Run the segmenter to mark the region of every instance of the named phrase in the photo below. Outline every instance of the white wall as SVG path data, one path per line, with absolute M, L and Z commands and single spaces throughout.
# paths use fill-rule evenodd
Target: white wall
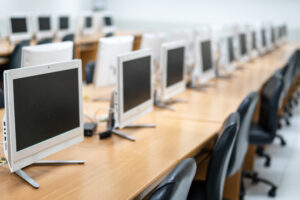
M 278 23 L 287 22 L 290 30 L 290 34 L 291 38 L 295 38 L 295 34 L 300 30 L 300 0 L 108 0 L 108 7 L 116 16 L 116 22 L 123 28 L 129 27 L 133 28 L 150 29 L 157 29 L 162 28 L 171 24 L 184 26 L 202 24 L 209 24 L 213 23 L 230 24 L 237 23 L 241 24 L 246 23 L 256 23 L 264 21 Z
M 88 10 L 92 10 L 92 0 L 0 0 L 0 32 L 1 36 L 7 36 L 7 17 L 14 13 L 27 13 L 31 14 L 46 13 L 52 14 L 63 13 L 70 13 L 74 19 L 81 11 Z M 72 24 L 75 25 L 75 20 L 73 20 Z

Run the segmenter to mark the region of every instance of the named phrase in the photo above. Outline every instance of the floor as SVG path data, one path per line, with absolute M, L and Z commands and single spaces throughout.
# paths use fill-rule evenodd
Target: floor
M 277 132 L 282 135 L 283 135 L 287 142 L 287 144 L 285 147 L 281 147 L 278 140 L 275 141 L 273 145 L 267 148 L 266 151 L 271 155 L 272 159 L 270 168 L 264 167 L 264 160 L 259 158 L 256 159 L 255 165 L 255 169 L 259 174 L 262 177 L 266 178 L 274 183 L 279 186 L 278 188 L 276 197 L 272 198 L 267 196 L 267 192 L 269 191 L 270 187 L 260 183 L 256 185 L 251 184 L 248 180 L 245 184 L 247 192 L 246 193 L 245 200 L 266 200 L 270 199 L 281 200 L 295 200 L 300 199 L 300 105 L 293 110 L 293 116 L 291 119 L 291 126 L 284 125 L 282 129 Z

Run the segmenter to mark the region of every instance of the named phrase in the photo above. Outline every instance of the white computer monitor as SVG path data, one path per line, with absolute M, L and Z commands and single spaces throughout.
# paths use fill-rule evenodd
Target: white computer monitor
M 220 52 L 221 54 L 220 61 L 225 70 L 230 73 L 234 71 L 236 67 L 235 61 L 236 61 L 235 49 L 234 42 L 234 36 L 230 34 L 226 35 L 224 35 L 220 43 Z
M 123 55 L 118 57 L 118 68 L 117 93 L 117 97 L 115 97 L 116 113 L 116 120 L 118 128 L 122 128 L 128 125 L 140 117 L 153 110 L 153 100 L 152 73 L 153 69 L 152 65 L 151 50 L 142 50 L 129 53 Z
M 268 50 L 268 41 L 267 30 L 265 26 L 264 26 L 262 27 L 261 27 L 259 31 L 260 39 L 260 53 L 263 54 L 267 52 Z
M 82 14 L 79 19 L 79 30 L 82 36 L 83 35 L 90 35 L 95 33 L 96 32 L 95 25 L 94 21 L 95 21 L 93 14 L 89 12 L 85 12 L 87 13 Z
M 152 50 L 152 54 L 154 62 L 154 66 L 157 67 L 159 67 L 160 61 L 160 52 L 162 43 L 166 40 L 166 34 L 164 33 L 145 33 L 142 35 L 141 48 L 142 49 L 148 49 L 148 48 Z
M 106 14 L 102 14 L 101 19 L 102 23 L 102 27 L 101 30 L 104 35 L 114 35 L 114 34 L 116 30 L 115 23 L 114 25 L 113 15 L 108 13 L 104 13 Z
M 215 77 L 216 65 L 215 67 L 213 56 L 213 47 L 211 38 L 198 36 L 196 39 L 195 44 L 195 52 L 196 64 L 194 72 L 194 76 L 201 82 L 203 83 L 214 77 Z
M 162 73 L 161 74 L 161 94 L 160 99 L 161 101 L 165 101 L 171 98 L 175 95 L 185 90 L 185 57 L 186 45 L 185 41 L 181 40 L 182 41 L 176 41 L 165 43 L 162 44 L 161 53 L 161 65 L 160 63 Z
M 52 19 L 51 15 L 38 15 L 36 18 L 36 25 L 37 23 L 36 30 L 36 37 L 38 40 L 46 38 L 52 38 L 54 34 L 53 26 L 52 23 Z
M 132 51 L 133 46 L 134 38 L 133 36 L 119 36 L 117 37 L 113 37 L 101 38 L 99 41 L 99 46 L 98 50 L 96 63 L 94 73 L 93 81 L 95 85 L 95 86 L 99 87 L 100 86 L 105 86 L 114 85 L 116 84 L 117 76 L 117 57 L 118 55 Z
M 26 68 L 20 68 L 12 70 L 8 70 L 4 72 L 5 115 L 3 121 L 3 145 L 6 158 L 10 171 L 15 172 L 46 157 L 64 149 L 83 140 L 82 90 L 82 85 L 81 60 L 74 60 L 72 61 Z
M 29 18 L 27 15 L 19 14 L 15 14 L 9 17 L 8 26 L 9 38 L 12 43 L 23 40 L 30 40 L 32 36 L 32 33 L 30 27 Z
M 239 54 L 239 61 L 243 62 L 247 62 L 249 59 L 248 44 L 247 33 L 244 31 L 240 31 L 238 34 L 238 40 L 239 46 L 238 44 Z
M 21 67 L 25 67 L 39 65 L 53 63 L 59 62 L 68 61 L 72 60 L 73 56 L 73 42 L 69 41 L 65 42 L 62 42 L 46 44 L 24 47 L 22 50 L 22 52 Z
M 250 44 L 249 42 L 250 46 L 250 54 L 251 58 L 255 59 L 256 57 L 257 59 L 258 55 L 259 51 L 258 53 L 259 48 L 258 41 L 259 41 L 258 37 L 258 33 L 254 28 L 252 29 L 251 29 L 249 34 L 250 40 Z
M 71 28 L 70 17 L 69 15 L 59 15 L 57 18 L 57 30 L 56 34 L 58 37 L 62 37 L 67 34 L 70 33 Z

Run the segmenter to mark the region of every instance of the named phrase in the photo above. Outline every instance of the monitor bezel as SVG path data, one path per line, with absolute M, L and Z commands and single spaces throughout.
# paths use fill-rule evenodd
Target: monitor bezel
M 234 35 L 232 34 L 226 34 L 220 42 L 224 44 L 220 47 L 223 48 L 221 52 L 224 52 L 225 57 L 224 59 L 222 55 L 222 57 L 224 62 L 224 67 L 227 72 L 232 73 L 235 69 L 236 67 L 236 63 L 235 65 L 237 59 L 236 58 L 236 52 L 234 42 Z M 233 53 L 234 58 L 233 61 L 230 61 L 229 43 L 228 43 L 230 38 L 232 39 Z
M 46 38 L 52 38 L 54 35 L 53 23 L 53 19 L 52 15 L 48 14 L 40 14 L 35 17 L 36 23 L 36 37 L 38 40 Z M 40 30 L 39 22 L 39 18 L 42 17 L 49 18 L 50 20 L 50 30 Z
M 25 40 L 30 40 L 32 38 L 32 34 L 30 24 L 30 19 L 29 15 L 23 14 L 12 14 L 14 15 L 10 15 L 8 19 L 8 29 L 10 41 L 13 43 L 18 41 Z M 11 19 L 14 18 L 25 18 L 26 22 L 27 32 L 17 33 L 13 33 L 12 30 L 12 26 Z
M 117 78 L 118 76 L 117 83 L 117 105 L 118 105 L 116 109 L 117 115 L 117 125 L 119 128 L 123 128 L 140 117 L 153 110 L 154 101 L 153 92 L 153 67 L 152 54 L 150 49 L 143 49 L 145 50 L 141 50 L 128 53 L 118 56 L 118 61 Z M 127 61 L 130 61 L 136 59 L 142 58 L 145 57 L 150 57 L 150 82 L 151 80 L 150 87 L 151 87 L 150 92 L 151 92 L 150 99 L 131 109 L 125 112 L 124 111 L 124 104 L 123 97 L 124 99 L 123 90 L 123 63 Z
M 199 70 L 197 77 L 201 83 L 207 82 L 209 80 L 215 77 L 216 66 L 214 62 L 213 43 L 213 41 L 211 37 L 205 37 L 197 36 L 195 42 L 195 50 L 196 62 L 195 60 L 196 66 L 196 70 Z M 200 48 L 201 43 L 204 42 L 208 42 L 206 41 L 210 41 L 211 45 L 211 55 L 212 69 L 209 70 L 205 72 L 203 70 L 202 51 L 202 48 Z
M 91 13 L 84 13 L 84 15 L 83 13 L 81 17 L 82 23 L 82 34 L 85 35 L 89 35 L 94 33 L 95 31 L 95 22 L 94 15 Z M 87 17 L 91 17 L 92 23 L 90 28 L 87 28 L 85 25 L 85 21 Z
M 67 34 L 71 33 L 71 16 L 68 14 L 61 14 L 57 16 L 56 19 L 57 20 L 56 28 L 57 32 L 56 30 L 56 36 L 61 37 L 62 37 Z M 67 17 L 69 22 L 69 23 L 68 29 L 60 29 L 60 18 L 63 17 Z
M 103 34 L 114 33 L 116 32 L 116 27 L 114 23 L 110 26 L 107 26 L 105 23 L 105 17 L 110 17 L 113 21 L 113 15 L 109 13 L 104 13 L 106 14 L 102 14 L 101 18 L 102 24 L 102 29 L 101 29 Z
M 241 62 L 245 62 L 248 61 L 249 57 L 249 48 L 248 44 L 249 45 L 248 41 L 250 40 L 248 40 L 249 34 L 248 36 L 247 31 L 246 31 L 242 30 L 244 31 L 239 31 L 237 35 L 238 39 L 237 37 L 238 41 L 238 47 L 239 59 Z M 245 36 L 245 46 L 246 52 L 243 56 L 242 53 L 240 37 L 243 33 Z
M 161 86 L 162 91 L 161 96 L 161 101 L 165 101 L 171 98 L 177 94 L 183 92 L 186 88 L 186 82 L 185 78 L 186 70 L 186 65 L 185 61 L 186 57 L 185 58 L 186 52 L 186 45 L 185 41 L 181 40 L 179 41 L 175 41 L 171 42 L 163 43 L 161 49 L 161 72 L 162 70 L 161 77 L 161 81 L 162 79 Z M 183 73 L 182 80 L 168 87 L 167 84 L 167 73 L 168 51 L 171 50 L 177 49 L 180 48 L 184 48 L 183 63 Z
M 55 153 L 64 149 L 83 140 L 83 125 L 82 102 L 82 87 L 81 60 L 73 60 L 71 61 L 37 66 L 33 67 L 21 68 L 13 70 L 8 70 L 4 72 L 4 78 L 5 82 L 4 86 L 5 96 L 5 117 L 7 125 L 7 154 L 9 167 L 11 172 L 13 172 L 29 165 L 45 157 Z M 79 115 L 80 123 L 78 128 L 73 129 L 54 137 L 26 148 L 19 151 L 16 150 L 16 140 L 15 117 L 14 104 L 11 102 L 14 102 L 13 83 L 14 80 L 17 79 L 39 75 L 56 72 L 68 70 L 70 69 L 78 69 L 78 73 L 79 107 Z

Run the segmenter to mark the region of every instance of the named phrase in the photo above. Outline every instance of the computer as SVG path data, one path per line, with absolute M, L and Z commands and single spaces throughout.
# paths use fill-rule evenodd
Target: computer
M 233 72 L 236 67 L 235 62 L 235 54 L 234 39 L 233 35 L 225 35 L 221 41 L 221 59 L 220 61 L 226 71 L 230 73 Z
M 23 40 L 30 40 L 32 36 L 32 35 L 29 24 L 29 17 L 25 15 L 15 15 L 17 14 L 10 16 L 8 26 L 9 36 L 10 40 L 12 43 Z
M 51 18 L 51 16 L 49 15 L 40 15 L 36 17 L 37 21 L 37 25 L 36 36 L 37 40 L 43 39 L 46 38 L 52 38 L 54 34 Z
M 101 30 L 104 36 L 113 36 L 116 30 L 116 28 L 114 24 L 113 17 L 111 14 L 107 13 L 103 14 L 102 15 L 102 26 Z
M 11 173 L 15 173 L 35 188 L 39 188 L 39 184 L 25 173 L 22 169 L 32 164 L 83 164 L 85 161 L 46 161 L 41 159 L 60 151 L 77 143 L 83 141 L 82 90 L 81 60 L 73 60 L 73 61 L 42 65 L 34 67 L 22 68 L 4 71 L 4 85 L 5 107 L 5 113 L 3 121 L 3 146 L 7 162 Z
M 69 41 L 65 42 L 61 42 L 46 44 L 39 45 L 33 46 L 23 47 L 22 52 L 21 67 L 25 67 L 39 65 L 53 63 L 72 60 L 73 56 L 73 42 Z
M 261 30 L 261 53 L 265 53 L 267 50 L 267 41 L 266 30 L 267 29 L 263 28 Z
M 160 52 L 162 43 L 166 40 L 166 34 L 164 33 L 145 33 L 142 35 L 141 48 L 142 49 L 146 49 L 148 48 L 152 50 L 152 56 L 154 63 L 154 65 L 155 69 L 159 68 L 160 60 Z
M 132 51 L 134 38 L 133 36 L 117 36 L 119 37 L 115 37 L 101 38 L 99 41 L 99 46 L 97 56 L 96 64 L 94 72 L 94 73 L 93 81 L 96 87 L 115 85 L 117 80 L 117 57 L 118 55 Z
M 240 56 L 239 60 L 243 62 L 246 61 L 248 61 L 249 58 L 248 53 L 247 42 L 246 33 L 244 32 L 238 34 L 239 46 L 239 52 Z
M 85 35 L 89 35 L 94 33 L 95 31 L 94 24 L 93 15 L 91 14 L 87 14 L 89 13 L 85 14 L 82 17 L 83 22 L 82 29 L 82 34 Z
M 135 141 L 134 137 L 124 134 L 117 130 L 118 128 L 121 129 L 126 127 L 137 128 L 153 128 L 156 126 L 151 124 L 145 125 L 131 125 L 131 123 L 147 113 L 153 111 L 153 90 L 152 77 L 153 71 L 151 54 L 151 50 L 141 50 L 132 52 L 118 56 L 118 73 L 117 86 L 116 90 L 112 95 L 108 122 L 107 127 L 108 130 L 105 133 L 115 134 L 131 141 Z M 101 139 L 102 134 L 100 134 Z
M 67 15 L 60 15 L 59 17 L 58 15 L 57 21 L 58 19 L 57 28 L 57 34 L 55 34 L 59 37 L 62 37 L 70 32 L 70 17 Z
M 211 38 L 204 38 L 200 36 L 199 35 L 196 39 L 195 44 L 195 48 L 196 64 L 191 82 L 189 85 L 190 88 L 202 90 L 205 82 L 206 82 L 214 77 L 215 77 L 215 67 L 213 57 L 213 49 L 212 42 Z M 202 85 L 197 85 L 197 82 L 201 84 Z
M 182 40 L 178 41 L 168 42 L 162 44 L 161 53 L 161 65 L 160 63 L 161 71 L 161 79 L 160 88 L 156 92 L 155 101 L 155 105 L 159 107 L 168 109 L 172 110 L 174 109 L 168 105 L 178 102 L 183 102 L 180 100 L 170 99 L 177 94 L 185 90 L 185 60 L 186 42 Z

